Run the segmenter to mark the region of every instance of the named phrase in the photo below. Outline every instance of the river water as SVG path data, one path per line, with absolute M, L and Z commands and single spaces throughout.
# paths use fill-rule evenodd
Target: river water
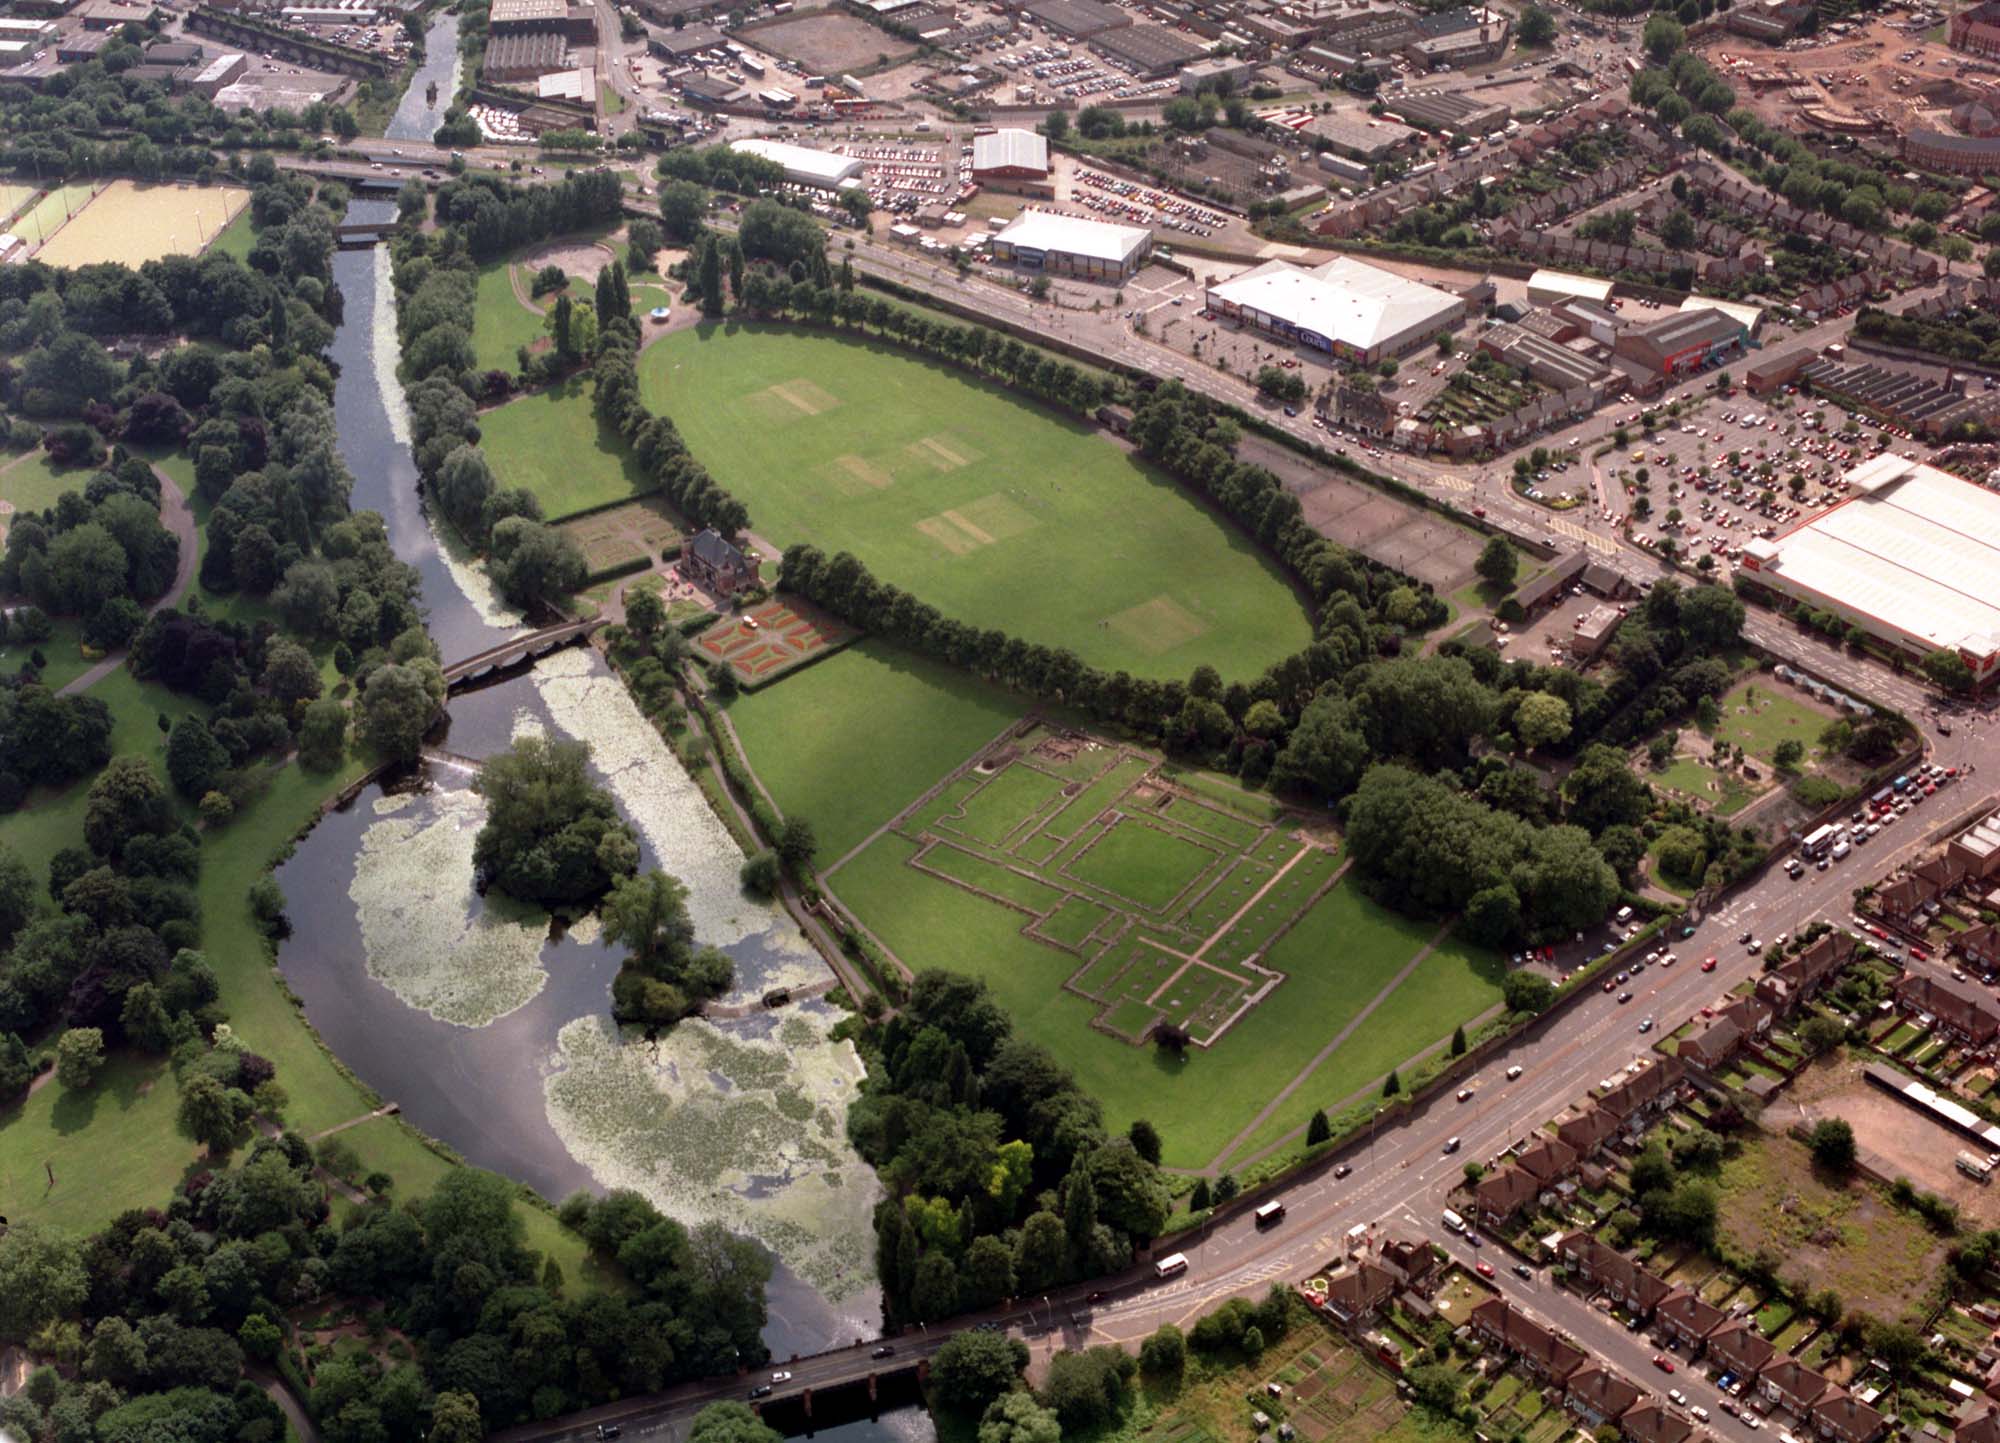
M 526 674 L 453 699 L 447 734 L 419 777 L 368 792 L 315 827 L 278 872 L 294 927 L 279 963 L 331 1050 L 415 1124 L 477 1165 L 519 1179 L 554 1201 L 578 1189 L 635 1186 L 689 1225 L 712 1219 L 762 1240 L 776 1256 L 765 1341 L 779 1359 L 874 1336 L 881 1320 L 869 1214 L 880 1186 L 844 1141 L 844 1110 L 861 1073 L 850 1045 L 826 1038 L 838 1012 L 813 999 L 772 1014 L 753 1006 L 765 987 L 822 979 L 826 967 L 779 909 L 743 899 L 734 881 L 741 855 L 694 785 L 593 651 L 568 650 Z M 699 942 L 722 946 L 736 964 L 735 1019 L 684 1022 L 657 1045 L 615 1034 L 607 1015 L 619 951 L 597 941 L 594 918 L 569 931 L 471 895 L 469 858 L 482 804 L 470 790 L 471 764 L 531 731 L 590 739 L 594 765 L 640 834 L 645 867 L 660 866 L 686 883 Z M 493 646 L 523 624 L 429 523 L 417 484 L 399 383 L 387 249 L 338 252 L 334 265 L 346 312 L 333 344 L 339 446 L 355 477 L 353 506 L 382 513 L 394 551 L 419 572 L 430 630 L 448 660 Z M 449 98 L 456 25 L 448 16 L 430 29 L 426 60 L 389 134 L 414 133 L 429 122 L 422 90 L 438 66 L 441 102 Z M 839 1430 L 848 1443 L 920 1443 L 934 1434 L 917 1411 Z M 393 203 L 357 200 L 349 221 L 390 219 Z
M 459 86 L 462 60 L 457 48 L 459 26 L 456 11 L 448 7 L 431 22 L 425 34 L 425 59 L 412 78 L 400 104 L 385 129 L 385 139 L 431 142 Z M 436 86 L 434 103 L 427 99 L 432 84 Z

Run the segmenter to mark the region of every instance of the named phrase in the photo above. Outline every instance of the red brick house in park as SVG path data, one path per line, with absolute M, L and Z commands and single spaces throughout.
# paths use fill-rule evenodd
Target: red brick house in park
M 697 582 L 722 595 L 730 595 L 757 582 L 757 566 L 740 550 L 711 528 L 699 532 L 687 542 L 680 559 L 682 571 Z

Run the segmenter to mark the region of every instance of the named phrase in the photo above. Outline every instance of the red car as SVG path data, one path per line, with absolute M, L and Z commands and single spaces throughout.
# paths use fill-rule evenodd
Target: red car
M 1608 979 L 1604 984 L 1602 990 L 1607 993 L 1613 992 L 1614 987 L 1614 982 Z
M 1673 1360 L 1664 1355 L 1655 1355 L 1651 1361 L 1654 1366 L 1664 1372 L 1670 1374 L 1676 1370 Z
M 1717 968 L 1717 958 L 1713 956 L 1709 956 L 1702 962 L 1700 970 L 1704 972 L 1711 972 Z
M 1475 1264 L 1476 1270 L 1481 1276 L 1490 1278 L 1495 1275 L 1495 1270 L 1490 1263 L 1482 1259 Z

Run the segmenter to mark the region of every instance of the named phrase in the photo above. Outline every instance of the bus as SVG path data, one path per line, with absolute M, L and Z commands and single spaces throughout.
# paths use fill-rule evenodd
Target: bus
M 1816 860 L 1827 853 L 1833 845 L 1841 830 L 1837 824 L 1826 824 L 1816 829 L 1804 838 L 1800 846 L 1800 854 L 1810 860 Z
M 1163 1280 L 1174 1277 L 1186 1272 L 1188 1268 L 1188 1260 L 1184 1254 L 1176 1253 L 1157 1261 L 1155 1265 L 1155 1275 L 1157 1280 Z
M 1278 1201 L 1271 1201 L 1260 1206 L 1255 1210 L 1254 1217 L 1255 1226 L 1261 1229 L 1275 1224 L 1282 1220 L 1286 1212 L 1285 1203 Z

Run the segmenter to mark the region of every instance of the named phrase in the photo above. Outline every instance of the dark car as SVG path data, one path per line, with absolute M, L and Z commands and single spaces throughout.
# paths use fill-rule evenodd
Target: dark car
M 1532 1280 L 1534 1276 L 1533 1269 L 1525 1263 L 1516 1263 L 1511 1270 L 1522 1279 Z
M 1337 1179 L 1344 1178 L 1350 1174 L 1352 1170 L 1350 1165 L 1344 1163 L 1337 1166 L 1334 1170 L 1334 1177 Z
M 1633 994 L 1629 991 L 1625 991 L 1618 994 L 1617 1001 L 1621 1004 L 1628 1003 L 1632 1000 Z
M 618 1439 L 623 1434 L 620 1425 L 610 1424 L 599 1424 L 596 1430 L 596 1437 L 600 1440 Z
M 894 1355 L 897 1350 L 891 1345 L 884 1344 L 874 1349 L 871 1353 L 871 1358 L 878 1359 L 888 1358 Z
M 753 1400 L 769 1396 L 773 1390 L 771 1384 L 761 1384 L 753 1387 L 749 1390 L 748 1397 Z

